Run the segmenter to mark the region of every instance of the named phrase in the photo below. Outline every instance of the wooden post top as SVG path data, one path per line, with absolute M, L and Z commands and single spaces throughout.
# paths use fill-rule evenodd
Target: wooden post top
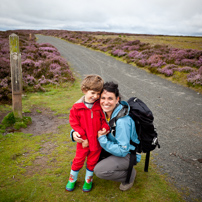
M 19 53 L 20 52 L 19 49 L 19 39 L 18 35 L 17 35 L 13 33 L 14 34 L 12 34 L 9 36 L 10 50 L 11 53 L 15 52 Z

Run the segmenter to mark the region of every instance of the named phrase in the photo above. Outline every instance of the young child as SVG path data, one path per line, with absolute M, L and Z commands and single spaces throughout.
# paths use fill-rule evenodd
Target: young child
M 90 191 L 92 188 L 93 171 L 96 164 L 98 162 L 101 151 L 101 147 L 97 139 L 98 131 L 103 129 L 109 132 L 110 128 L 106 122 L 104 114 L 100 106 L 99 100 L 101 91 L 103 87 L 104 81 L 100 76 L 96 75 L 88 75 L 83 81 L 81 85 L 81 89 L 84 94 L 82 98 L 75 103 L 70 111 L 69 122 L 74 131 L 78 132 L 83 140 L 82 144 L 77 142 L 76 154 L 72 164 L 69 180 L 66 186 L 66 191 L 73 191 L 74 189 L 78 174 L 80 169 L 82 168 L 87 156 L 87 164 L 85 180 L 83 187 L 83 191 L 86 192 Z

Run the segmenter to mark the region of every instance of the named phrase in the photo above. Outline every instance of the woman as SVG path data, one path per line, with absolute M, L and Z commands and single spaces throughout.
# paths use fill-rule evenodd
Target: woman
M 135 179 L 136 173 L 135 169 L 133 168 L 130 179 L 128 184 L 125 183 L 130 159 L 130 150 L 135 150 L 135 147 L 130 144 L 131 137 L 134 143 L 140 144 L 139 142 L 135 127 L 135 124 L 131 117 L 128 115 L 129 111 L 129 107 L 128 103 L 124 101 L 120 101 L 120 96 L 119 92 L 118 85 L 112 82 L 106 82 L 104 85 L 102 93 L 101 92 L 100 103 L 101 107 L 105 113 L 106 119 L 109 122 L 112 118 L 116 117 L 119 112 L 124 106 L 128 106 L 128 113 L 123 117 L 118 119 L 116 123 L 116 133 L 115 137 L 112 133 L 107 134 L 107 132 L 103 130 L 98 132 L 98 140 L 100 144 L 103 149 L 111 154 L 110 156 L 102 160 L 95 166 L 94 171 L 96 176 L 103 179 L 121 182 L 119 189 L 123 191 L 130 189 L 133 185 Z M 78 133 L 74 132 L 73 137 L 75 141 L 82 141 Z M 137 155 L 137 162 L 139 162 L 141 157 L 140 155 Z

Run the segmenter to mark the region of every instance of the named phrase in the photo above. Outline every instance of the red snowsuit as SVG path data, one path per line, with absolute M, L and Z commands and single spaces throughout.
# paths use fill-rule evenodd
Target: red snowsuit
M 81 136 L 82 139 L 88 139 L 89 145 L 89 147 L 84 148 L 82 147 L 82 143 L 77 143 L 77 145 L 76 154 L 72 164 L 72 168 L 71 169 L 75 171 L 80 170 L 83 166 L 86 156 L 87 158 L 87 169 L 93 171 L 94 168 L 99 158 L 101 150 L 101 147 L 97 139 L 97 137 L 98 131 L 104 128 L 108 131 L 110 130 L 110 129 L 105 119 L 104 113 L 103 112 L 100 106 L 99 100 L 96 101 L 91 109 L 87 108 L 84 103 L 84 95 L 80 100 L 75 103 L 70 111 L 69 122 L 74 131 L 78 132 Z

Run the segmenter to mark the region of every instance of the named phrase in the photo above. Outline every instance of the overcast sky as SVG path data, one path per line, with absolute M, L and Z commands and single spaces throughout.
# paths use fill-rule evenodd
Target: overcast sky
M 43 29 L 59 29 L 79 31 L 101 31 L 127 33 L 148 34 L 179 35 L 202 36 L 202 0 L 0 0 L 0 31 L 20 29 L 34 29 L 38 30 Z

